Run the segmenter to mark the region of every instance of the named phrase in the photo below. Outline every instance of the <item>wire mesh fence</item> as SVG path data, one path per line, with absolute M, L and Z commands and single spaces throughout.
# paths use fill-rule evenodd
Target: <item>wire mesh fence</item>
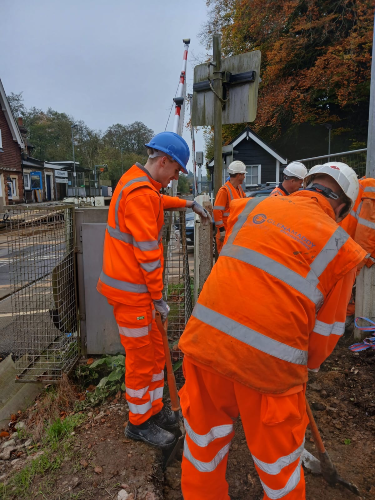
M 23 382 L 40 381 L 51 382 L 59 380 L 64 372 L 69 372 L 79 356 L 75 279 L 74 242 L 74 208 L 68 206 L 46 205 L 35 208 L 20 206 L 8 207 L 3 223 L 2 232 L 0 236 L 0 351 L 3 356 L 10 353 L 14 354 L 18 380 Z
M 186 233 L 186 215 L 185 211 L 170 211 L 165 213 L 165 221 L 163 238 L 165 267 L 163 279 L 164 283 L 164 298 L 170 307 L 170 312 L 168 318 L 168 336 L 171 348 L 172 360 L 174 364 L 177 384 L 181 386 L 183 381 L 182 370 L 179 366 L 182 362 L 183 355 L 177 348 L 177 343 L 183 332 L 186 324 L 192 312 L 193 306 L 193 285 L 190 271 L 187 242 Z
M 366 170 L 366 163 L 367 149 L 360 149 L 358 150 L 350 151 L 315 157 L 305 159 L 297 160 L 303 162 L 305 166 L 309 169 L 316 165 L 325 163 L 329 161 L 334 161 L 341 162 L 345 163 L 355 170 L 359 178 L 364 177 Z

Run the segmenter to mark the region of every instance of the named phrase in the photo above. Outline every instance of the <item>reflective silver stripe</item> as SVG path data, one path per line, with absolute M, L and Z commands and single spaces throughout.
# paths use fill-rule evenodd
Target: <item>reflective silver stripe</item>
M 225 210 L 225 206 L 215 206 L 214 205 L 213 210 L 218 210 L 222 211 Z
M 142 414 L 142 415 L 148 412 L 152 407 L 152 405 L 150 401 L 141 405 L 134 404 L 127 401 L 129 408 L 130 411 L 134 414 Z
M 227 218 L 230 214 L 230 212 L 225 212 L 224 211 L 223 216 L 227 216 Z
M 219 221 L 215 221 L 215 225 L 223 224 L 223 221 L 221 220 Z
M 118 210 L 122 195 L 122 191 L 126 188 L 135 183 L 142 182 L 146 182 L 150 183 L 149 178 L 146 176 L 141 176 L 143 177 L 136 178 L 129 181 L 123 186 L 120 192 L 116 201 L 115 210 L 115 220 L 116 228 L 119 229 Z
M 108 224 L 107 225 L 107 229 L 111 237 L 130 244 L 133 244 L 133 239 L 132 235 L 128 233 L 122 232 L 118 229 L 114 228 Z
M 210 472 L 214 471 L 223 459 L 227 454 L 229 450 L 230 442 L 221 449 L 219 451 L 212 461 L 208 462 L 203 462 L 198 460 L 193 457 L 188 446 L 186 438 L 185 440 L 184 445 L 184 455 L 186 459 L 190 461 L 195 468 L 200 472 Z
M 234 320 L 202 305 L 197 303 L 193 309 L 192 316 L 204 323 L 215 328 L 224 333 L 260 351 L 285 361 L 300 365 L 307 365 L 308 352 L 290 346 L 270 338 L 237 322 Z
M 119 290 L 135 293 L 147 293 L 148 291 L 146 284 L 136 284 L 128 282 L 115 279 L 108 276 L 102 271 L 100 275 L 100 280 L 105 284 Z
M 227 190 L 229 193 L 231 201 L 233 200 L 233 195 L 230 187 L 226 184 L 224 185 Z
M 310 266 L 311 270 L 306 279 L 312 279 L 314 273 L 318 277 L 320 276 L 329 264 L 337 255 L 341 247 L 345 244 L 349 237 L 345 230 L 340 227 L 338 227 L 329 239 L 325 245 L 313 261 Z
M 162 398 L 163 396 L 163 392 L 164 388 L 163 387 L 159 387 L 150 392 L 149 390 L 150 397 L 150 401 L 152 402 Z
M 367 220 L 363 218 L 359 217 L 358 218 L 358 224 L 360 224 L 364 226 L 368 227 L 372 229 L 375 229 L 375 223 Z
M 295 489 L 298 484 L 300 480 L 301 466 L 301 458 L 298 463 L 296 468 L 289 479 L 286 485 L 282 489 L 276 490 L 272 489 L 265 485 L 265 483 L 261 480 L 262 485 L 265 492 L 270 499 L 275 500 L 282 498 L 288 494 Z
M 150 329 L 149 326 L 145 326 L 138 328 L 129 328 L 118 325 L 120 335 L 131 338 L 137 338 L 145 336 L 147 336 Z
M 301 293 L 310 300 L 318 307 L 322 302 L 324 298 L 322 293 L 316 286 L 319 280 L 315 279 L 315 283 L 313 283 L 287 267 L 264 255 L 251 249 L 231 244 L 228 241 L 221 251 L 220 256 L 224 256 L 236 259 L 246 263 L 263 271 L 285 283 Z
M 239 231 L 246 222 L 248 216 L 252 211 L 260 202 L 264 201 L 268 197 L 256 197 L 248 200 L 242 212 L 240 213 L 231 233 L 228 239 L 227 244 L 233 244 L 234 240 L 236 237 Z
M 315 325 L 313 329 L 314 332 L 324 336 L 328 336 L 332 334 L 337 335 L 341 335 L 344 333 L 345 329 L 345 322 L 336 322 L 332 324 L 328 324 L 319 320 L 316 320 Z
M 204 435 L 197 434 L 193 431 L 186 418 L 184 418 L 184 425 L 187 433 L 191 440 L 200 447 L 205 447 L 209 445 L 213 441 L 218 438 L 221 438 L 227 436 L 233 432 L 233 424 L 226 424 L 219 426 L 212 427 L 208 433 Z
M 364 192 L 375 192 L 375 187 L 365 187 L 364 190 Z
M 146 263 L 140 263 L 141 268 L 145 270 L 147 272 L 151 272 L 161 267 L 161 263 L 160 259 L 157 260 L 152 262 Z
M 289 455 L 281 457 L 273 463 L 267 463 L 260 460 L 253 455 L 252 456 L 254 461 L 258 468 L 270 475 L 276 475 L 280 473 L 282 469 L 291 464 L 296 460 L 301 457 L 301 455 L 304 449 L 305 440 L 304 438 L 302 445 Z
M 164 380 L 164 371 L 163 369 L 160 373 L 156 374 L 155 373 L 152 377 L 152 382 L 163 380 Z
M 114 228 L 107 223 L 107 229 L 111 237 L 124 242 L 132 245 L 138 248 L 143 251 L 151 251 L 159 248 L 159 242 L 160 241 L 156 240 L 136 241 L 130 233 L 123 232 L 116 228 Z
M 147 387 L 140 389 L 136 390 L 126 387 L 126 392 L 128 396 L 135 398 L 140 398 L 140 399 L 146 394 L 148 390 L 148 385 Z

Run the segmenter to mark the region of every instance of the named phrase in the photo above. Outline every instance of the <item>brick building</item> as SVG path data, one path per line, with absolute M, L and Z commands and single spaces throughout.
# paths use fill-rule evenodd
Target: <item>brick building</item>
M 22 164 L 22 154 L 25 148 L 25 145 L 18 125 L 12 114 L 2 83 L 0 79 L 0 208 L 5 205 L 23 202 L 23 187 Z

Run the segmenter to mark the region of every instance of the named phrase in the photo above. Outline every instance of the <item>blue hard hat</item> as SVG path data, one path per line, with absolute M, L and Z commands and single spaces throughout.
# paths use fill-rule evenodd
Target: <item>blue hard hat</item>
M 188 172 L 186 168 L 190 155 L 190 151 L 188 145 L 184 139 L 176 133 L 172 132 L 161 132 L 151 139 L 149 143 L 145 144 L 146 147 L 152 148 L 163 152 L 170 156 L 179 163 L 184 173 L 187 174 Z

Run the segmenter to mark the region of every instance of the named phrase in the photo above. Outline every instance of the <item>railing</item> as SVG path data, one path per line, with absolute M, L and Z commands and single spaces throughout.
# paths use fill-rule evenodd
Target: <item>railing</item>
M 329 161 L 336 161 L 345 163 L 355 170 L 359 178 L 364 177 L 366 170 L 366 164 L 367 148 L 357 150 L 335 153 L 328 155 L 319 156 L 303 159 L 295 160 L 302 162 L 309 169 L 316 165 L 325 163 Z
M 1 317 L 0 344 L 2 355 L 11 353 L 16 357 L 17 382 L 32 382 L 36 381 L 51 382 L 59 380 L 63 373 L 69 372 L 79 357 L 75 277 L 74 234 L 74 207 L 52 204 L 37 207 L 19 206 L 8 207 L 1 235 L 3 241 L 1 270 L 8 274 L 2 273 L 1 289 L 4 298 L 0 302 Z

